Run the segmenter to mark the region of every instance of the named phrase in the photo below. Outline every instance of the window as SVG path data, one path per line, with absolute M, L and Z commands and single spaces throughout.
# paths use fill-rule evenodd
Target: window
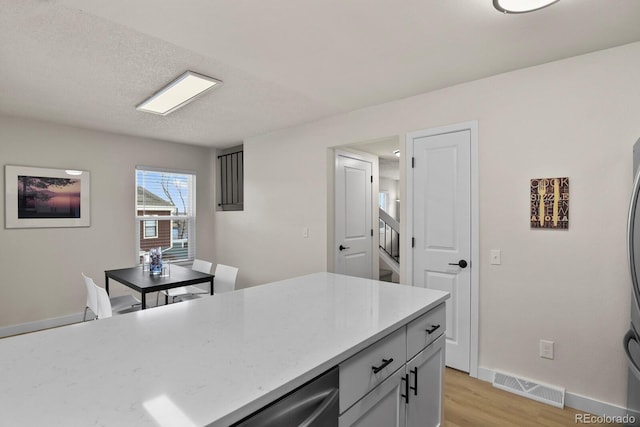
M 218 210 L 243 210 L 243 145 L 226 149 L 221 151 L 218 157 Z
M 158 221 L 156 220 L 145 220 L 143 221 L 144 225 L 144 238 L 146 239 L 153 238 L 157 238 L 158 236 Z
M 136 170 L 136 239 L 140 258 L 152 248 L 161 248 L 164 260 L 174 261 L 191 260 L 195 259 L 195 184 L 196 178 L 194 173 L 162 170 L 139 166 Z

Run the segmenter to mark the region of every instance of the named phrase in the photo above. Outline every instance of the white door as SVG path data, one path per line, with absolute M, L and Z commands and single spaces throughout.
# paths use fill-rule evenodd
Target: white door
M 366 278 L 373 278 L 373 257 L 372 190 L 372 163 L 367 161 L 340 154 L 336 154 L 335 193 L 335 272 L 348 275 Z
M 450 298 L 446 303 L 446 329 L 446 365 L 466 372 L 470 371 L 471 272 L 471 235 L 471 130 L 465 130 L 413 138 L 413 145 L 413 245 L 413 285 L 450 292 Z

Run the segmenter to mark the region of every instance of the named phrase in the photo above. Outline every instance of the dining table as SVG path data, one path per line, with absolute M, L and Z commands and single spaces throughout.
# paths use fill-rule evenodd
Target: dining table
M 137 291 L 141 294 L 141 309 L 146 309 L 146 294 L 175 288 L 203 283 L 210 283 L 210 294 L 214 295 L 214 275 L 200 272 L 176 264 L 172 264 L 165 269 L 164 274 L 152 274 L 141 265 L 127 268 L 105 270 L 105 289 L 109 294 L 109 281 L 114 280 L 128 287 Z M 165 294 L 165 304 L 168 304 L 168 296 Z

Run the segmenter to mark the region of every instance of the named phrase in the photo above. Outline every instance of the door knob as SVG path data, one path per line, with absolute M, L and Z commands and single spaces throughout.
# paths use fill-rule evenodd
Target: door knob
M 468 265 L 467 261 L 464 260 L 460 260 L 456 263 L 448 263 L 448 265 L 456 265 L 460 267 L 461 268 L 466 268 Z
M 341 244 L 339 247 L 339 250 L 342 251 L 346 249 L 350 249 L 350 247 L 346 247 Z

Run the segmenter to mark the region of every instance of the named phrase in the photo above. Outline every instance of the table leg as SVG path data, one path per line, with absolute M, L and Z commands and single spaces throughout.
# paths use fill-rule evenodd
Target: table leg
M 105 289 L 107 294 L 109 294 L 109 278 L 106 272 L 105 275 Z
M 213 276 L 210 280 L 210 295 L 213 295 L 214 293 L 214 280 Z
M 169 299 L 168 294 L 165 294 L 165 305 L 168 305 L 169 303 Z
M 146 294 L 147 293 L 143 292 L 141 294 L 141 310 L 144 310 L 146 307 Z

